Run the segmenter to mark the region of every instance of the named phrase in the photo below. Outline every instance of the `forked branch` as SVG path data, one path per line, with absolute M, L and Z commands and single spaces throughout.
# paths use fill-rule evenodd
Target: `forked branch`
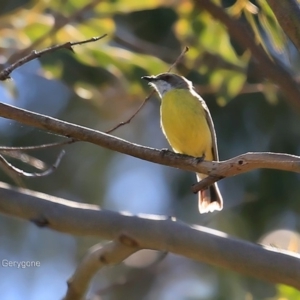
M 94 236 L 103 239 L 111 240 L 126 246 L 125 256 L 139 249 L 151 249 L 171 252 L 192 259 L 224 268 L 273 283 L 282 283 L 300 289 L 300 255 L 270 247 L 267 247 L 233 238 L 224 233 L 201 226 L 190 226 L 174 219 L 153 215 L 133 216 L 111 211 L 100 210 L 98 206 L 78 203 L 23 189 L 17 189 L 0 182 L 0 212 L 12 216 L 31 221 L 40 226 L 49 228 L 57 231 L 80 236 Z M 119 261 L 122 257 L 118 253 L 120 248 L 116 247 L 106 256 L 101 256 L 103 261 Z M 88 264 L 94 259 L 88 258 Z M 97 266 L 102 266 L 101 261 Z
M 300 172 L 300 157 L 288 154 L 268 153 L 247 153 L 225 161 L 218 162 L 200 161 L 196 158 L 184 155 L 176 154 L 170 151 L 163 151 L 131 143 L 122 139 L 88 128 L 29 111 L 2 103 L 0 103 L 0 116 L 17 121 L 23 124 L 46 130 L 75 140 L 88 142 L 115 151 L 151 162 L 195 172 L 207 174 L 214 177 L 214 181 L 227 177 L 233 176 L 247 172 L 251 170 L 263 168 L 274 169 L 296 172 Z

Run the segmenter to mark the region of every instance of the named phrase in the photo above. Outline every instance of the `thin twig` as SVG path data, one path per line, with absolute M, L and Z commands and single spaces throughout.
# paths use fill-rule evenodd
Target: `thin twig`
M 77 142 L 73 139 L 67 139 L 67 140 L 60 142 L 53 143 L 34 146 L 20 147 L 6 147 L 0 146 L 0 154 L 13 158 L 18 160 L 39 170 L 45 170 L 48 168 L 47 164 L 43 161 L 25 153 L 24 151 L 36 150 L 49 148 L 56 147 Z M 24 186 L 24 185 L 17 176 L 19 176 L 19 169 L 17 172 L 12 165 L 7 162 L 4 158 L 0 158 L 1 162 L 2 162 L 3 170 L 6 171 L 9 176 L 14 180 L 16 184 L 20 186 Z
M 13 181 L 15 185 L 19 187 L 26 188 L 26 186 L 23 179 L 14 171 L 8 168 L 0 159 L 0 167 L 3 172 L 9 177 L 10 177 L 12 181 Z
M 0 151 L 1 154 L 20 161 L 35 168 L 39 170 L 44 170 L 47 168 L 47 164 L 41 160 L 34 157 L 23 152 L 19 151 Z
M 39 173 L 37 172 L 32 173 L 26 172 L 14 166 L 10 163 L 1 155 L 0 156 L 0 164 L 1 164 L 6 168 L 12 171 L 18 175 L 20 176 L 27 177 L 41 177 L 49 175 L 55 171 L 60 163 L 63 156 L 64 156 L 65 152 L 63 149 L 58 156 L 55 162 L 51 167 L 44 171 Z
M 61 146 L 68 144 L 71 144 L 76 142 L 77 141 L 71 138 L 69 138 L 66 140 L 61 142 L 57 142 L 46 144 L 39 145 L 33 146 L 28 146 L 12 147 L 0 146 L 0 153 L 4 154 L 8 154 L 10 152 L 26 151 L 43 149 Z
M 109 134 L 111 133 L 120 127 L 130 123 L 132 119 L 136 116 L 145 105 L 150 98 L 154 95 L 155 91 L 156 90 L 152 90 L 150 94 L 146 97 L 142 103 L 130 118 L 125 121 L 121 122 L 112 128 L 105 132 L 105 133 Z M 189 48 L 187 47 L 185 47 L 181 54 L 177 57 L 173 64 L 171 65 L 167 72 L 170 72 L 178 63 L 182 58 L 189 50 Z
M 121 122 L 112 128 L 105 132 L 105 133 L 109 134 L 114 131 L 120 127 L 130 123 L 131 121 L 139 112 L 145 105 L 150 98 L 152 97 L 155 92 L 153 89 L 150 94 L 146 97 L 142 103 L 130 118 L 125 121 Z
M 14 63 L 10 65 L 6 68 L 0 72 L 0 81 L 3 81 L 11 77 L 9 77 L 10 73 L 19 67 L 30 61 L 40 57 L 43 55 L 56 51 L 63 48 L 72 51 L 74 51 L 72 47 L 74 46 L 97 41 L 108 35 L 104 33 L 104 35 L 96 37 L 91 38 L 86 40 L 75 42 L 67 42 L 63 44 L 55 45 L 40 51 L 33 50 L 31 53 L 24 57 L 18 60 Z
M 167 72 L 169 73 L 179 62 L 183 57 L 189 50 L 189 47 L 186 46 L 184 49 L 174 62 L 170 67 Z

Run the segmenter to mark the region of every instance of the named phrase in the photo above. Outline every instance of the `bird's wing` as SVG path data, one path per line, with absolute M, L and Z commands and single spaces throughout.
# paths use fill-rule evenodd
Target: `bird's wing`
M 212 118 L 209 111 L 207 107 L 206 107 L 205 111 L 207 123 L 208 123 L 209 127 L 212 137 L 212 148 L 214 160 L 217 161 L 219 160 L 217 144 L 216 132 L 215 131 L 214 125 L 212 119 Z
M 209 110 L 205 102 L 201 97 L 201 96 L 197 94 L 198 97 L 204 109 L 205 113 L 206 120 L 208 124 L 211 133 L 212 139 L 212 147 L 213 157 L 215 161 L 218 161 L 219 159 L 217 144 L 217 141 L 216 134 L 212 118 Z

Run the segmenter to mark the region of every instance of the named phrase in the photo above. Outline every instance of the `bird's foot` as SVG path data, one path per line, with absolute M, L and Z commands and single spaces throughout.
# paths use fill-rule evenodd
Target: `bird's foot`
M 205 159 L 205 155 L 204 155 L 200 157 L 195 157 L 195 160 L 197 164 L 203 162 Z
M 164 148 L 160 150 L 160 153 L 162 157 L 163 157 L 168 154 L 173 153 L 173 152 L 166 148 Z

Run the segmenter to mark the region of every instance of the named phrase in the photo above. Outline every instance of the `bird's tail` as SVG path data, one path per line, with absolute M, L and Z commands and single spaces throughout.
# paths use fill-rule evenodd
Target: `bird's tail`
M 199 211 L 202 215 L 202 213 L 212 212 L 216 210 L 220 211 L 223 207 L 223 201 L 222 196 L 219 190 L 217 183 L 215 183 L 203 191 L 202 189 L 198 194 L 199 200 L 198 205 Z M 198 181 L 199 181 L 207 176 L 206 175 L 200 174 L 197 173 L 197 177 Z

